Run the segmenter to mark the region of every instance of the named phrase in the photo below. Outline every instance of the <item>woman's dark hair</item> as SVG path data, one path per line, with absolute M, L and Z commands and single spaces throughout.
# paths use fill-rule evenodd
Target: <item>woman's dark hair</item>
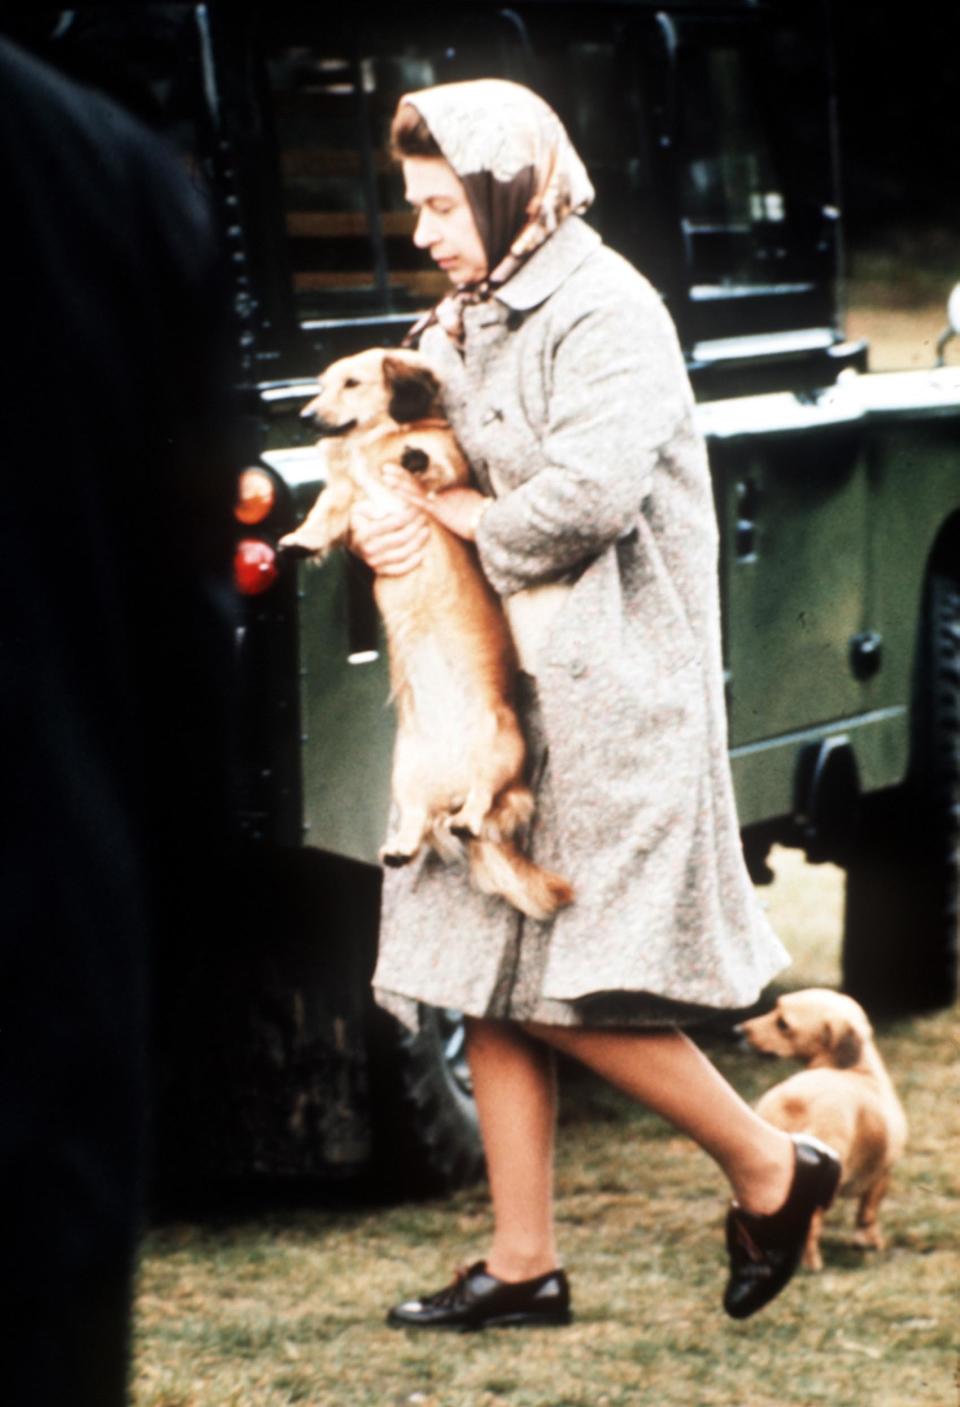
M 391 128 L 391 152 L 395 159 L 401 159 L 409 157 L 442 157 L 442 152 L 421 114 L 410 103 L 401 103 L 394 117 Z

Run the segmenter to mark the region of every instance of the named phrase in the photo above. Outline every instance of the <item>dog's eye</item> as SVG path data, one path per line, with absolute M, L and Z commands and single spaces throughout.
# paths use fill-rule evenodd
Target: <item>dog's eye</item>
M 776 1023 L 775 1023 L 778 1030 L 784 1033 L 788 1033 L 790 1028 L 786 1019 L 782 1015 L 777 1017 Z
M 346 378 L 343 383 L 344 388 L 355 388 L 360 384 L 358 380 L 352 377 L 350 378 Z

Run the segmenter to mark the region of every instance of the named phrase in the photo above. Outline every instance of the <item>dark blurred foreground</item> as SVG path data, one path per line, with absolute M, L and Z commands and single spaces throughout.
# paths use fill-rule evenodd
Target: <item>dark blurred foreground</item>
M 0 728 L 5 750 L 0 886 L 3 934 L 0 953 L 0 1198 L 5 1211 L 0 1312 L 5 1342 L 0 1391 L 5 1407 L 110 1407 L 125 1400 L 127 1321 L 143 1174 L 153 953 L 191 947 L 203 921 L 227 832 L 225 683 L 229 661 L 229 456 L 221 432 L 223 341 L 214 243 L 204 210 L 172 160 L 119 109 L 53 75 L 7 43 L 0 43 L 0 189 L 4 190 L 6 279 L 0 412 L 6 471 L 0 518 Z

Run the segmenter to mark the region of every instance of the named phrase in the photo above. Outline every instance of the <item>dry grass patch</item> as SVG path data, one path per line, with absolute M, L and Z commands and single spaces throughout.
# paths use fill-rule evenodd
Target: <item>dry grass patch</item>
M 852 1246 L 850 1206 L 831 1216 L 824 1239 L 825 1272 L 802 1275 L 768 1311 L 742 1325 L 725 1320 L 718 1304 L 724 1277 L 722 1181 L 706 1157 L 664 1125 L 587 1076 L 568 1076 L 563 1086 L 557 1208 L 564 1254 L 574 1282 L 577 1320 L 564 1330 L 433 1336 L 387 1330 L 382 1315 L 393 1300 L 446 1282 L 455 1263 L 482 1253 L 488 1224 L 484 1188 L 470 1189 L 446 1201 L 383 1208 L 351 1207 L 276 1213 L 220 1225 L 176 1225 L 153 1232 L 144 1251 L 139 1309 L 136 1407 L 486 1407 L 840 1407 L 948 1407 L 957 1400 L 956 1294 L 960 1284 L 960 1199 L 957 1012 L 884 1027 L 878 1037 L 911 1118 L 912 1139 L 886 1210 L 889 1250 L 877 1255 Z M 774 855 L 777 881 L 765 894 L 774 923 L 797 957 L 788 985 L 835 984 L 842 877 L 829 867 L 808 868 L 793 854 Z M 717 1038 L 710 1053 L 749 1098 L 785 1072 Z

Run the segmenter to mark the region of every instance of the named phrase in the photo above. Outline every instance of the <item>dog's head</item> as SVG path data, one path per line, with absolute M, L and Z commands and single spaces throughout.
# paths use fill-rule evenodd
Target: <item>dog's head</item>
M 850 1069 L 860 1062 L 864 1048 L 872 1039 L 872 1029 L 864 1011 L 853 999 L 828 989 L 808 989 L 780 996 L 772 1012 L 742 1023 L 739 1029 L 751 1046 L 762 1053 L 793 1058 L 808 1065 Z
M 303 417 L 314 420 L 320 433 L 329 436 L 343 435 L 387 418 L 405 424 L 441 414 L 439 381 L 424 358 L 413 351 L 374 348 L 334 362 L 320 375 L 318 395 L 300 412 Z

